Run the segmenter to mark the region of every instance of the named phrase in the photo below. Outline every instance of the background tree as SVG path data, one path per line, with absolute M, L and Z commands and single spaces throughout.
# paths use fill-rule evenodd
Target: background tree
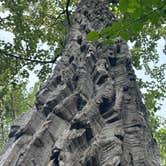
M 34 103 L 35 99 L 35 94 L 38 88 L 38 85 L 37 82 L 33 89 L 31 89 L 28 93 L 27 91 L 25 82 L 20 82 L 22 83 L 15 84 L 11 84 L 6 87 L 6 89 L 3 88 L 3 86 L 1 86 L 0 93 L 0 101 L 1 106 L 0 119 L 1 130 L 0 131 L 0 150 L 2 150 L 2 149 L 5 144 L 7 140 L 10 127 L 13 123 L 16 118 L 25 112 L 33 108 Z

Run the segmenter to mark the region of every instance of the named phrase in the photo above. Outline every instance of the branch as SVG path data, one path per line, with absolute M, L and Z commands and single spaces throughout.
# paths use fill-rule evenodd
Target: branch
M 108 3 L 117 4 L 119 3 L 119 0 L 107 0 Z
M 70 4 L 70 0 L 67 0 L 66 6 L 66 10 L 64 11 L 66 11 L 67 23 L 69 26 L 71 25 L 70 20 L 70 14 L 69 9 L 68 9 Z
M 0 54 L 5 54 L 6 56 L 18 59 L 31 62 L 34 63 L 39 63 L 44 64 L 51 63 L 55 63 L 57 59 L 59 56 L 59 55 L 54 57 L 54 59 L 49 61 L 43 61 L 35 59 L 25 58 L 19 56 L 9 53 L 6 52 L 2 50 L 0 50 Z
M 3 22 L 4 22 L 4 18 L 1 18 L 0 16 L 0 23 Z
M 64 10 L 60 13 L 59 14 L 57 17 L 51 15 L 47 15 L 47 17 L 51 18 L 51 17 L 56 21 L 61 18 L 62 15 L 66 13 L 66 10 Z

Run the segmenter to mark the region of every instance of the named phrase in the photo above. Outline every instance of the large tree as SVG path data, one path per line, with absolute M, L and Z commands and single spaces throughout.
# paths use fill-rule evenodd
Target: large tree
M 142 165 L 147 166 L 160 166 L 160 162 L 158 149 L 149 126 L 148 115 L 145 107 L 143 103 L 141 94 L 136 83 L 136 78 L 132 67 L 127 45 L 122 39 L 117 38 L 114 44 L 105 45 L 102 38 L 94 43 L 90 42 L 85 38 L 90 31 L 98 31 L 112 24 L 116 19 L 107 7 L 105 0 L 81 0 L 78 5 L 73 21 L 73 24 L 67 37 L 63 51 L 61 60 L 57 63 L 52 76 L 47 81 L 40 89 L 36 96 L 36 105 L 34 109 L 20 117 L 11 127 L 9 135 L 9 142 L 3 154 L 0 158 L 0 164 L 3 166 L 28 166 L 34 165 L 45 166 L 47 165 L 64 166 L 109 166 L 138 166 Z

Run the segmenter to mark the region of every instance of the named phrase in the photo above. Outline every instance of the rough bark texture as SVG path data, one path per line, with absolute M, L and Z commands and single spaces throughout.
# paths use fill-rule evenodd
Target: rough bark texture
M 0 165 L 3 166 L 94 166 L 160 166 L 159 154 L 156 143 L 152 135 L 148 124 L 148 120 L 145 107 L 141 100 L 141 94 L 136 84 L 136 78 L 131 65 L 131 59 L 128 52 L 128 48 L 125 42 L 119 39 L 112 45 L 104 45 L 99 41 L 95 43 L 91 43 L 86 40 L 86 34 L 92 30 L 99 30 L 108 25 L 115 19 L 102 0 L 83 0 L 79 4 L 76 12 L 73 25 L 69 34 L 62 58 L 57 64 L 53 75 L 39 91 L 36 98 L 36 108 L 20 117 L 11 128 L 9 136 L 9 142 L 5 152 L 0 158 Z

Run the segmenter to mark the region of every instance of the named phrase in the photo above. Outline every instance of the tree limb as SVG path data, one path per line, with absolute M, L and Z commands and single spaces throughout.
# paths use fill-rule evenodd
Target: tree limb
M 35 59 L 26 58 L 22 57 L 9 53 L 6 52 L 2 50 L 0 50 L 0 54 L 5 54 L 6 56 L 18 59 L 31 62 L 36 63 L 44 64 L 51 63 L 55 63 L 57 59 L 59 56 L 59 55 L 54 57 L 54 59 L 49 61 L 43 61 Z
M 66 6 L 66 10 L 64 11 L 66 11 L 67 23 L 69 26 L 71 25 L 70 20 L 70 14 L 69 9 L 68 9 L 70 4 L 70 0 L 67 0 Z

